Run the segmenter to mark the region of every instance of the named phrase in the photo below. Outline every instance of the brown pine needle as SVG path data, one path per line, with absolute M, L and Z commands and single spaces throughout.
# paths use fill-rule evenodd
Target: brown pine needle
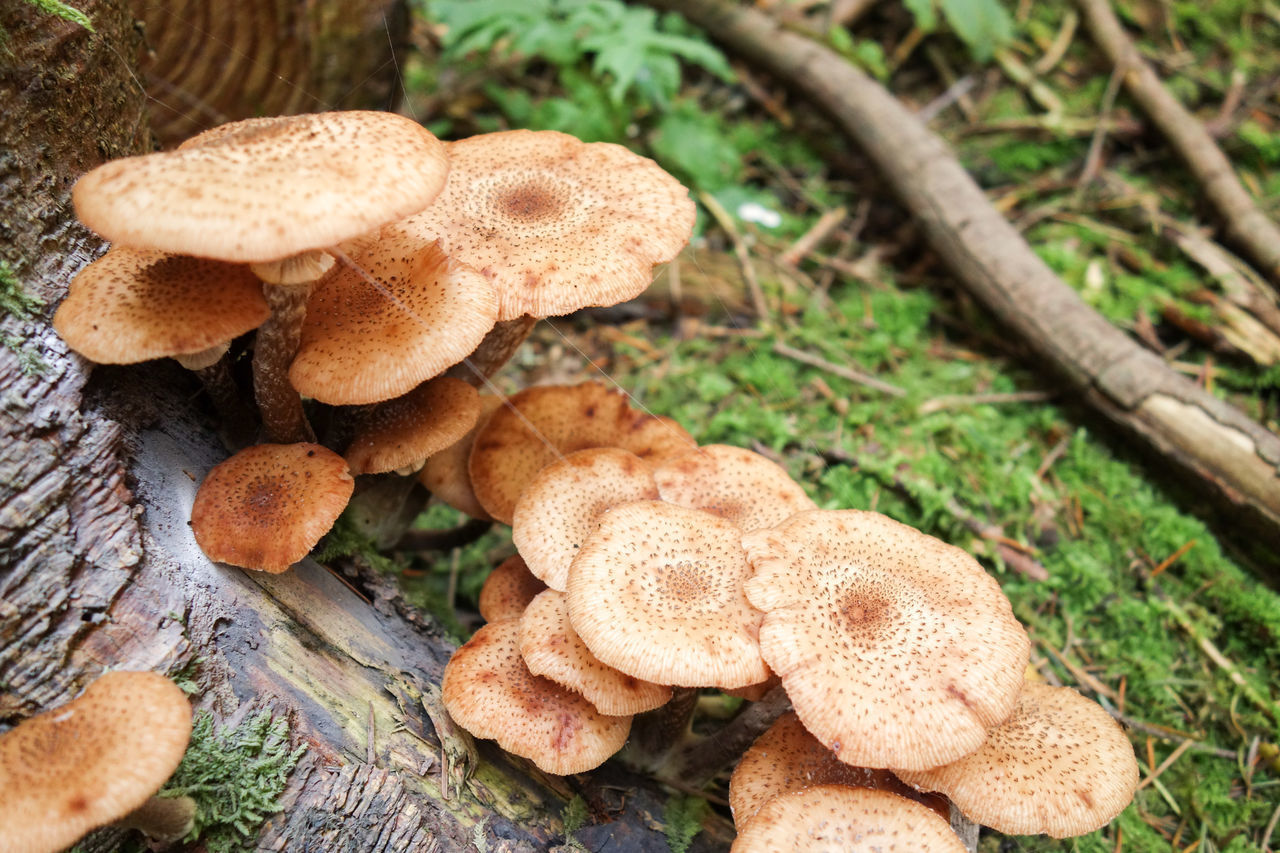
M 1153 783 L 1183 754 L 1191 747 L 1192 741 L 1183 741 L 1155 768 L 1140 782 L 1136 789 L 1138 791 Z M 1152 766 L 1154 757 L 1150 739 L 1148 739 L 1149 766 Z
M 1178 548 L 1175 552 L 1155 566 L 1152 570 L 1151 577 L 1157 576 L 1189 551 L 1193 547 L 1197 544 L 1197 540 L 1193 539 Z

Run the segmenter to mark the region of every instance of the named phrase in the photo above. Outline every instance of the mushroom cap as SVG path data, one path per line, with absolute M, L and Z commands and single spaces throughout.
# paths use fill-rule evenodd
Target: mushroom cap
M 478 609 L 485 622 L 494 622 L 510 619 L 519 619 L 529 604 L 536 596 L 547 588 L 543 582 L 531 573 L 522 557 L 517 554 L 506 559 L 491 571 L 481 588 L 478 599 Z
M 596 528 L 600 515 L 613 506 L 637 500 L 656 500 L 659 496 L 651 468 L 636 455 L 619 448 L 591 448 L 571 453 L 538 472 L 516 500 L 512 525 L 512 539 L 531 571 L 551 588 L 562 592 L 566 589 L 571 563 L 584 542 Z
M 629 405 L 629 397 L 596 381 L 570 386 L 544 386 L 525 389 L 509 398 L 506 406 L 495 411 L 478 433 L 469 462 L 470 479 L 478 500 L 494 519 L 510 525 L 518 496 L 540 470 L 563 455 L 593 447 L 616 447 L 628 450 L 652 465 L 697 446 L 689 433 L 671 419 L 638 411 Z
M 390 112 L 343 111 L 251 119 L 217 127 L 187 141 L 177 150 L 111 160 L 81 177 L 71 194 L 80 221 L 115 244 L 239 262 L 269 262 L 310 250 L 327 248 L 424 209 L 442 190 L 449 169 L 444 144 L 416 122 Z
M 339 264 L 319 282 L 307 303 L 298 350 L 288 373 L 291 384 L 302 394 L 332 405 L 352 405 L 372 403 L 398 397 L 466 357 L 493 326 L 496 307 L 491 286 L 477 273 L 446 258 L 435 243 L 419 244 L 407 237 L 398 222 L 386 227 L 351 258 L 361 269 Z M 364 274 L 376 279 L 382 286 L 373 285 Z
M 94 362 L 106 364 L 132 363 L 158 358 L 200 353 L 258 327 L 271 315 L 259 279 L 244 265 L 118 246 L 81 270 L 70 284 L 68 294 L 55 313 L 52 325 L 73 350 Z
M 144 804 L 166 781 L 181 761 L 191 733 L 191 708 L 185 695 L 172 681 L 156 673 L 118 671 L 100 676 L 75 700 L 25 720 L 0 737 L 0 813 L 4 816 L 0 850 L 34 852 L 63 850 L 92 829 L 114 821 Z
M 597 767 L 622 747 L 630 731 L 631 717 L 601 715 L 585 698 L 549 680 L 530 673 L 519 652 L 519 620 L 511 619 L 486 624 L 455 652 L 445 669 L 442 685 L 443 702 L 453 720 L 476 737 L 495 739 L 504 750 L 529 759 L 545 772 L 558 775 L 580 773 Z
M 598 529 L 584 543 L 571 568 L 567 590 L 572 626 L 597 658 L 620 671 L 655 683 L 689 687 L 737 687 L 760 682 L 769 676 L 756 638 L 761 614 L 751 607 L 741 587 L 750 570 L 741 545 L 741 530 L 728 521 L 704 512 L 655 501 L 641 501 L 617 506 L 602 515 Z
M 752 745 L 743 755 L 733 773 L 729 785 L 729 801 L 735 824 L 743 827 L 766 802 L 778 795 L 816 785 L 837 784 L 885 790 L 919 802 L 927 798 L 932 801 L 924 803 L 944 817 L 949 809 L 945 797 L 922 795 L 901 781 L 889 770 L 857 767 L 841 761 L 806 729 L 794 712 L 788 712 L 777 719 Z
M 768 802 L 741 829 L 731 848 L 732 853 L 789 853 L 962 853 L 966 849 L 947 821 L 921 804 L 889 792 L 868 788 L 826 784 L 779 795 Z
M 531 672 L 548 678 L 583 696 L 602 713 L 612 715 L 633 715 L 658 708 L 671 699 L 671 687 L 638 679 L 608 666 L 595 657 L 572 628 L 565 594 L 551 588 L 540 593 L 529 603 L 520 619 L 520 651 Z
M 1007 834 L 1046 834 L 1059 838 L 1080 835 L 1099 829 L 1120 814 L 1132 799 L 1140 777 L 1133 748 L 1122 729 L 1101 706 L 1069 688 L 1027 681 L 1012 716 L 992 730 L 978 750 L 948 765 L 921 771 L 897 771 L 903 780 L 922 789 L 944 792 L 972 820 Z
M 654 475 L 662 500 L 719 515 L 733 522 L 745 532 L 775 526 L 797 512 L 818 509 L 816 505 L 782 467 L 754 451 L 727 445 L 707 445 L 666 461 L 655 468 Z
M 278 574 L 303 558 L 330 528 L 346 506 L 355 486 L 344 459 L 321 445 L 306 443 L 290 444 L 262 444 L 248 447 L 212 468 L 198 490 L 192 508 L 191 524 L 197 543 L 211 560 Z
M 458 379 L 441 376 L 426 382 L 402 396 L 379 404 L 364 414 L 345 455 L 352 474 L 382 473 L 420 464 L 424 459 L 457 442 L 475 425 L 481 410 L 478 392 L 474 387 Z
M 480 398 L 481 412 L 474 427 L 458 441 L 428 457 L 418 476 L 419 481 L 436 497 L 446 504 L 474 518 L 483 519 L 491 518 L 477 499 L 472 487 L 468 467 L 468 461 L 476 436 L 483 427 L 490 415 L 503 404 L 502 398 L 492 395 L 481 394 Z
M 743 585 L 750 602 L 765 613 L 760 630 L 761 650 L 770 667 L 778 673 L 798 715 L 810 731 L 846 762 L 865 767 L 921 769 L 947 763 L 979 747 L 988 729 L 1007 718 L 1016 704 L 1030 650 L 1029 640 L 997 582 L 966 552 L 877 513 L 854 510 L 816 510 L 795 515 L 776 528 L 749 533 L 742 539 L 756 574 Z
M 635 297 L 651 283 L 653 265 L 671 260 L 690 238 L 696 210 L 686 188 L 649 159 L 611 143 L 588 143 L 555 131 L 517 130 L 479 135 L 447 144 L 451 172 L 446 188 L 430 207 L 410 219 L 410 227 L 442 240 L 449 255 L 481 271 L 498 291 L 500 320 L 568 314 L 583 307 L 612 305 Z

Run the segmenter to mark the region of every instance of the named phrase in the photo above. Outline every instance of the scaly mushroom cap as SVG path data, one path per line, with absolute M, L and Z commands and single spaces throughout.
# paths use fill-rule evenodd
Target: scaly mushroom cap
M 777 796 L 764 805 L 739 833 L 731 848 L 733 853 L 964 853 L 965 847 L 947 821 L 919 803 L 885 791 L 840 785 L 818 785 Z
M 104 255 L 81 270 L 70 284 L 68 295 L 54 315 L 53 327 L 71 348 L 92 361 L 105 364 L 133 363 L 158 358 L 199 353 L 227 342 L 265 322 L 270 313 L 259 280 L 245 265 L 115 246 Z
M 491 518 L 477 499 L 471 485 L 468 462 L 476 436 L 483 427 L 491 414 L 503 404 L 502 398 L 491 395 L 481 394 L 479 398 L 481 410 L 474 427 L 457 442 L 428 457 L 417 479 L 440 501 L 474 518 L 487 520 Z
M 517 554 L 508 558 L 492 570 L 482 586 L 478 599 L 478 609 L 485 622 L 494 622 L 510 619 L 519 619 L 529 604 L 536 596 L 547 588 L 545 584 L 530 572 L 524 560 Z
M 142 805 L 160 788 L 179 765 L 191 734 L 191 708 L 185 695 L 173 682 L 153 672 L 109 672 L 92 683 L 79 698 L 22 722 L 0 738 L 0 851 L 34 853 L 62 850 L 96 827 L 115 821 Z
M 353 493 L 354 481 L 343 458 L 318 444 L 299 443 L 295 444 L 260 444 L 245 449 L 212 468 L 197 492 L 192 509 L 191 525 L 199 546 L 211 560 L 278 574 L 305 557 L 341 514 Z
M 340 264 L 320 281 L 308 302 L 298 350 L 289 370 L 290 383 L 302 394 L 332 405 L 354 405 L 378 402 L 399 396 L 466 357 L 493 327 L 496 305 L 491 287 L 481 276 L 445 257 L 435 243 L 421 245 L 407 238 L 398 222 L 385 228 L 352 258 L 361 270 Z M 383 287 L 374 286 L 361 271 L 379 282 Z
M 653 470 L 662 500 L 716 514 L 733 522 L 745 532 L 775 526 L 797 512 L 818 509 L 816 505 L 783 468 L 758 453 L 729 445 L 707 445 L 666 461 Z
M 420 385 L 405 395 L 379 404 L 365 414 L 345 454 L 352 474 L 382 473 L 409 467 L 416 469 L 425 459 L 460 440 L 475 424 L 480 414 L 481 406 L 477 389 L 460 380 L 441 376 Z
M 583 696 L 602 713 L 612 715 L 633 715 L 658 708 L 671 699 L 671 687 L 641 680 L 608 666 L 595 657 L 572 628 L 565 594 L 549 588 L 536 596 L 525 609 L 520 621 L 520 651 L 531 672 L 548 678 Z
M 236 262 L 269 262 L 307 251 L 327 248 L 424 209 L 442 190 L 449 169 L 444 144 L 414 121 L 389 112 L 344 111 L 245 120 L 215 128 L 184 143 L 178 150 L 124 158 L 106 163 L 83 176 L 73 188 L 73 201 L 80 220 L 112 243 Z
M 567 314 L 584 307 L 612 305 L 635 297 L 650 284 L 653 265 L 671 260 L 690 238 L 696 209 L 685 188 L 653 162 L 613 143 L 585 143 L 561 132 L 517 130 L 482 135 L 449 143 L 450 177 L 445 189 L 431 206 L 409 220 L 409 227 L 442 240 L 449 255 L 481 271 L 499 291 L 499 320 Z
M 997 582 L 967 553 L 880 514 L 856 510 L 799 513 L 778 527 L 747 534 L 742 541 L 756 572 L 745 584 L 746 596 L 765 614 L 760 631 L 761 650 L 770 667 L 778 673 L 804 725 L 845 762 L 863 767 L 922 769 L 945 764 L 978 748 L 989 729 L 1006 719 L 1015 707 L 1029 655 L 1029 640 Z
M 780 717 L 752 745 L 743 755 L 732 775 L 729 786 L 729 801 L 735 824 L 742 827 L 768 801 L 781 794 L 817 785 L 836 784 L 885 790 L 927 805 L 941 816 L 948 816 L 949 807 L 945 798 L 935 795 L 922 795 L 909 787 L 888 770 L 856 767 L 841 761 L 805 729 L 795 713 L 790 711 Z
M 596 528 L 600 515 L 613 506 L 637 500 L 656 500 L 659 496 L 651 468 L 633 453 L 617 448 L 591 448 L 572 453 L 542 469 L 522 492 L 515 505 L 511 538 L 531 571 L 554 590 L 565 591 L 572 561 L 585 541 Z
M 1059 838 L 1080 835 L 1099 829 L 1117 816 L 1131 802 L 1140 776 L 1131 744 L 1120 727 L 1102 707 L 1068 688 L 1027 681 L 1012 717 L 993 729 L 978 750 L 948 765 L 921 771 L 897 771 L 903 780 L 921 789 L 945 792 L 962 812 L 974 821 L 1007 834 L 1046 834 Z
M 572 626 L 597 658 L 620 671 L 652 682 L 687 687 L 738 687 L 763 681 L 768 675 L 757 640 L 760 615 L 747 601 L 741 585 L 750 572 L 741 544 L 742 531 L 730 522 L 707 513 L 653 500 L 615 506 L 601 517 L 599 526 L 584 544 L 572 566 L 567 589 Z
M 519 653 L 519 620 L 512 619 L 486 624 L 455 652 L 445 669 L 442 685 L 443 702 L 451 717 L 474 736 L 496 740 L 504 750 L 531 760 L 545 772 L 562 776 L 594 769 L 622 747 L 630 731 L 631 717 L 600 714 L 586 699 L 548 679 L 531 674 Z
M 479 503 L 498 521 L 511 524 L 517 497 L 541 469 L 565 454 L 593 447 L 618 447 L 629 451 L 652 465 L 697 446 L 690 435 L 671 419 L 641 412 L 631 408 L 627 396 L 594 381 L 572 386 L 545 386 L 526 389 L 509 398 L 507 406 L 497 409 L 478 433 L 469 462 L 470 479 Z

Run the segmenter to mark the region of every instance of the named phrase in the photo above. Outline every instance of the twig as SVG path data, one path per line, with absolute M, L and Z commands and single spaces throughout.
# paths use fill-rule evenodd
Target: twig
M 1064 15 L 1062 25 L 1046 52 L 1031 68 L 1039 76 L 1045 76 L 1055 67 L 1065 54 L 1074 38 L 1079 22 L 1079 15 L 1072 9 L 1067 9 Z
M 1102 149 L 1106 134 L 1107 122 L 1114 108 L 1114 104 L 1122 82 L 1123 75 L 1121 66 L 1117 66 L 1108 81 L 1100 107 L 1100 119 L 1091 141 L 1077 184 L 1077 197 L 1096 178 L 1101 163 Z
M 905 396 L 907 392 L 901 388 L 878 379 L 873 376 L 846 366 L 833 363 L 819 356 L 789 346 L 781 341 L 774 341 L 773 352 L 777 354 L 823 370 L 844 379 L 891 396 L 900 397 Z
M 1046 110 L 1046 120 L 1053 122 L 1062 116 L 1065 109 L 1061 99 L 1029 68 L 1009 49 L 996 50 L 995 58 L 1005 75 L 1011 80 L 1026 90 L 1033 100 Z
M 761 287 L 751 260 L 749 251 L 731 216 L 714 196 L 704 191 L 699 193 L 699 199 L 731 240 L 736 258 L 740 267 L 751 298 L 754 310 L 760 322 L 768 324 L 771 316 Z
M 841 205 L 824 213 L 814 225 L 776 258 L 779 263 L 788 266 L 794 266 L 807 256 L 847 218 L 847 209 Z
M 1016 392 L 998 392 L 963 395 L 945 395 L 933 398 L 921 404 L 917 411 L 920 415 L 928 414 L 947 408 L 965 407 L 978 405 L 1033 402 L 1044 402 L 1054 398 L 1054 392 L 1039 390 L 1029 390 Z
M 1161 775 L 1180 757 L 1192 746 L 1192 741 L 1183 741 L 1156 767 L 1138 784 L 1136 791 L 1140 791 L 1149 784 L 1154 784 Z

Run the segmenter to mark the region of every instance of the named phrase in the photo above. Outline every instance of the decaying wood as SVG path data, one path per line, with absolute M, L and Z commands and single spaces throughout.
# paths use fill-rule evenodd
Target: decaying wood
M 1142 57 L 1116 17 L 1109 0 L 1075 0 L 1094 39 L 1117 69 L 1121 70 L 1125 88 L 1160 131 L 1203 188 L 1205 195 L 1221 219 L 1227 237 L 1242 248 L 1272 281 L 1280 282 L 1280 228 L 1257 205 L 1236 176 L 1232 165 L 1208 131 L 1164 86 L 1155 72 Z
M 963 284 L 1064 378 L 1074 391 L 1145 448 L 1158 454 L 1165 472 L 1172 466 L 1194 490 L 1223 512 L 1237 547 L 1255 546 L 1264 570 L 1275 573 L 1274 551 L 1280 546 L 1280 438 L 1175 372 L 1086 305 L 1038 256 L 988 200 L 946 145 L 882 87 L 825 46 L 782 28 L 757 11 L 716 0 L 650 0 L 652 6 L 678 10 L 715 40 L 783 80 L 818 106 L 874 163 L 911 213 L 931 246 Z
M 661 820 L 666 794 L 613 766 L 586 779 L 549 777 L 483 743 L 476 749 L 453 728 L 437 702 L 440 673 L 452 647 L 433 625 L 399 602 L 394 589 L 367 572 L 345 579 L 310 561 L 281 576 L 255 575 L 209 562 L 196 547 L 187 521 L 196 486 L 210 467 L 227 455 L 198 404 L 197 380 L 171 362 L 93 369 L 59 340 L 46 322 L 72 275 L 103 249 L 74 219 L 68 197 L 74 178 L 106 159 L 150 149 L 145 95 L 125 59 L 140 50 L 139 34 L 122 0 L 88 0 L 78 4 L 96 24 L 94 34 L 22 2 L 0 4 L 7 53 L 0 54 L 0 228 L 0 255 L 26 292 L 45 301 L 38 317 L 0 319 L 0 331 L 17 339 L 16 350 L 0 346 L 0 730 L 67 700 L 108 668 L 184 672 L 200 686 L 194 702 L 224 720 L 264 706 L 288 717 L 293 740 L 309 748 L 285 790 L 286 811 L 269 820 L 257 842 L 270 850 L 543 850 L 564 840 L 560 817 L 567 797 L 581 792 L 592 809 L 592 821 L 576 837 L 620 850 L 666 850 Z M 727 845 L 723 822 L 710 821 L 695 847 L 720 850 Z M 23 372 L 33 356 L 39 367 Z

